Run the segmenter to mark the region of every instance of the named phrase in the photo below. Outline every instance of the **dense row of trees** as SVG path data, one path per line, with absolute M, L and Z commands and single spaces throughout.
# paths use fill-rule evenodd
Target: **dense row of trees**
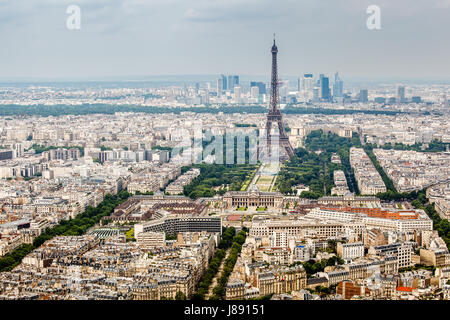
M 167 151 L 171 152 L 173 148 L 171 147 L 167 147 L 156 145 L 157 146 L 152 146 L 152 148 L 150 149 L 155 150 L 160 150 Z
M 345 261 L 340 258 L 336 256 L 334 256 L 328 259 L 323 259 L 319 261 L 310 260 L 303 262 L 296 262 L 292 265 L 296 265 L 301 264 L 305 269 L 308 278 L 309 278 L 314 274 L 318 272 L 323 272 L 325 268 L 325 267 L 330 266 L 341 265 L 345 263 Z
M 138 190 L 135 192 L 135 195 L 154 195 L 154 191 L 150 191 L 142 192 Z
M 376 194 L 377 197 L 382 200 L 389 201 L 408 201 L 406 200 L 412 201 L 418 199 L 422 202 L 424 203 L 427 201 L 426 194 L 426 189 L 424 189 L 419 191 L 405 192 L 400 193 L 389 190 L 387 192 L 381 193 Z
M 424 202 L 422 197 L 422 199 L 416 199 L 411 203 L 415 208 L 424 210 L 427 214 L 433 221 L 433 229 L 438 231 L 439 236 L 443 239 L 449 249 L 450 249 L 450 224 L 448 219 L 442 219 L 436 211 L 434 204 L 427 204 L 427 200 L 426 197 Z
M 387 175 L 384 171 L 382 167 L 379 163 L 374 153 L 373 152 L 373 147 L 369 145 L 364 145 L 364 150 L 368 156 L 371 160 L 376 169 L 380 175 L 385 185 L 387 190 L 392 192 L 394 193 L 398 193 L 392 181 Z
M 430 271 L 434 273 L 436 269 L 436 267 L 432 266 L 428 266 L 421 264 L 415 264 L 415 265 L 408 267 L 399 268 L 398 271 L 400 273 L 416 270 L 418 270 L 422 269 Z
M 222 234 L 221 240 L 219 243 L 218 248 L 221 249 L 227 249 L 232 245 L 234 236 L 235 236 L 236 231 L 234 227 L 230 227 L 228 228 L 224 228 Z
M 336 115 L 359 114 L 359 113 L 368 114 L 373 114 L 377 115 L 379 114 L 386 115 L 395 115 L 405 113 L 401 111 L 375 110 L 359 109 L 331 109 L 316 107 L 304 107 L 297 105 L 287 105 L 283 110 L 283 114 L 315 114 Z
M 118 195 L 113 195 L 107 194 L 102 202 L 96 207 L 89 206 L 83 213 L 78 215 L 73 219 L 65 221 L 61 221 L 60 224 L 52 228 L 48 228 L 45 232 L 35 239 L 33 243 L 34 247 L 39 247 L 41 244 L 55 236 L 75 236 L 84 234 L 86 230 L 100 221 L 102 217 L 108 216 L 113 211 L 115 207 L 126 200 L 130 195 L 126 190 L 122 190 Z
M 90 206 L 86 208 L 85 212 L 78 215 L 73 219 L 61 221 L 59 224 L 51 228 L 47 228 L 41 235 L 34 239 L 33 244 L 25 244 L 0 259 L 0 271 L 10 271 L 16 266 L 21 263 L 22 259 L 29 253 L 40 246 L 46 241 L 51 239 L 56 236 L 76 236 L 84 234 L 88 228 L 93 226 L 100 221 L 101 218 L 108 215 L 113 212 L 114 208 L 127 199 L 131 195 L 125 190 L 123 190 L 116 195 L 107 194 L 102 202 L 95 208 Z
M 257 125 L 255 124 L 238 123 L 237 123 L 234 123 L 235 127 L 244 127 L 246 128 L 251 127 L 257 127 Z
M 356 134 L 351 138 L 344 138 L 332 133 L 325 133 L 321 130 L 314 130 L 305 139 L 305 148 L 299 148 L 295 149 L 296 155 L 287 162 L 280 172 L 277 184 L 280 191 L 285 194 L 293 193 L 292 187 L 297 184 L 304 184 L 309 186 L 310 192 L 302 192 L 302 197 L 315 199 L 327 194 L 331 194 L 331 188 L 334 186 L 333 175 L 334 170 L 343 170 L 347 179 L 350 191 L 358 193 L 357 185 L 349 161 L 349 149 L 353 146 L 360 146 L 359 136 Z M 331 163 L 331 159 L 333 152 L 340 156 L 342 164 Z
M 305 146 L 312 151 L 321 151 L 328 164 L 331 160 L 331 155 L 334 153 L 338 154 L 341 160 L 343 168 L 336 168 L 330 167 L 329 174 L 332 181 L 332 175 L 334 170 L 340 169 L 344 171 L 348 183 L 349 191 L 359 194 L 359 190 L 350 164 L 349 157 L 351 147 L 362 147 L 358 133 L 353 132 L 351 138 L 347 138 L 341 137 L 334 133 L 325 133 L 321 130 L 317 130 L 310 133 L 305 140 Z
M 303 148 L 295 149 L 296 155 L 293 157 L 283 166 L 278 175 L 277 184 L 279 191 L 285 194 L 292 194 L 294 191 L 292 187 L 299 184 L 309 185 L 311 197 L 322 196 L 324 188 L 324 159 L 316 153 L 310 152 Z
M 17 248 L 13 251 L 0 258 L 0 272 L 6 271 L 10 271 L 22 261 L 22 259 L 34 249 L 33 245 L 29 244 L 22 244 L 21 246 Z
M 430 142 L 425 149 L 423 143 L 416 143 L 412 145 L 408 145 L 401 143 L 395 143 L 393 144 L 389 142 L 383 145 L 379 146 L 375 144 L 366 143 L 367 146 L 373 148 L 380 148 L 386 150 L 392 150 L 390 149 L 399 150 L 410 150 L 420 152 L 441 152 L 446 151 L 446 149 L 450 144 L 450 143 L 445 143 L 436 139 L 435 139 Z
M 208 113 L 215 113 L 222 112 L 226 114 L 241 113 L 249 113 L 253 114 L 258 113 L 267 113 L 267 107 L 260 105 L 243 105 L 235 106 L 221 105 L 217 106 L 187 107 L 152 106 L 130 105 L 120 105 L 102 104 L 65 105 L 14 105 L 16 104 L 5 105 L 0 110 L 0 116 L 27 115 L 50 116 L 73 115 L 100 114 L 113 114 L 117 112 L 140 112 L 154 114 L 160 114 L 169 113 L 179 114 L 183 112 Z M 286 114 L 324 114 L 329 115 L 334 114 L 354 114 L 358 113 L 373 114 L 395 115 L 403 112 L 397 111 L 375 110 L 334 109 L 330 109 L 311 107 L 300 107 L 289 104 L 282 112 Z
M 106 147 L 108 146 L 101 145 L 100 148 L 101 151 L 109 151 L 114 150 L 110 147 Z
M 239 113 L 267 113 L 267 107 L 258 105 L 250 106 L 225 106 L 185 107 L 152 106 L 130 105 L 93 104 L 71 105 L 54 105 L 50 106 L 44 105 L 12 105 L 6 105 L 0 109 L 0 116 L 25 115 L 51 116 L 72 115 L 105 114 L 113 114 L 119 112 L 131 112 L 155 114 L 179 114 L 183 112 L 208 113 L 215 113 L 222 112 L 226 114 Z
M 200 175 L 191 181 L 192 182 L 184 187 L 184 195 L 188 196 L 193 199 L 201 197 L 212 197 L 216 194 L 222 195 L 227 191 L 224 187 L 216 191 L 214 187 L 229 185 L 229 191 L 237 191 L 241 190 L 243 184 L 249 177 L 254 170 L 256 170 L 256 166 L 244 164 L 242 165 L 230 165 L 208 164 L 197 164 L 192 167 L 200 168 Z
M 222 195 L 228 190 L 233 191 L 237 191 L 241 190 L 245 182 L 250 180 L 257 167 L 255 164 L 250 164 L 249 153 L 250 144 L 249 137 L 245 135 L 241 137 L 235 136 L 233 140 L 233 147 L 227 150 L 227 139 L 223 136 L 222 153 L 222 164 L 215 163 L 211 164 L 207 163 L 195 164 L 191 166 L 186 166 L 181 169 L 182 174 L 192 168 L 200 168 L 200 175 L 193 180 L 190 184 L 184 187 L 183 194 L 193 199 L 201 197 L 211 197 L 217 194 Z M 238 164 L 238 141 L 242 138 L 244 142 L 244 153 L 242 158 L 244 164 Z M 202 140 L 202 148 L 204 149 L 210 144 L 215 143 L 215 136 L 212 136 L 210 141 Z M 217 150 L 213 149 L 211 154 L 218 157 Z M 224 164 L 233 157 L 232 164 Z M 214 191 L 214 187 L 222 187 Z M 229 159 L 227 159 L 227 153 L 229 153 Z
M 333 285 L 331 285 L 327 287 L 323 286 L 317 286 L 313 289 L 307 288 L 308 291 L 313 294 L 318 294 L 321 296 L 325 296 L 336 293 L 336 290 L 337 284 Z
M 205 296 L 208 292 L 214 278 L 217 273 L 224 258 L 226 254 L 226 250 L 231 246 L 233 238 L 235 234 L 235 228 L 230 227 L 223 230 L 221 240 L 218 246 L 219 249 L 215 252 L 214 256 L 210 259 L 208 267 L 206 271 L 198 283 L 196 291 L 192 298 L 194 300 L 204 300 Z
M 229 277 L 234 268 L 235 264 L 240 253 L 242 248 L 242 244 L 245 242 L 246 236 L 246 232 L 242 230 L 232 239 L 232 245 L 228 256 L 224 263 L 224 266 L 220 277 L 218 280 L 216 285 L 213 290 L 213 294 L 210 298 L 210 300 L 219 300 L 224 298 L 225 292 L 225 288 Z

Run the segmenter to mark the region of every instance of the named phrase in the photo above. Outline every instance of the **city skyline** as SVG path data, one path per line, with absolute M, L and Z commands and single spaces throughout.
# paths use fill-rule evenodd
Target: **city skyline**
M 363 301 L 450 300 L 450 104 L 449 43 L 445 41 L 450 0 L 407 1 L 325 0 L 199 0 L 22 0 L 0 0 L 0 239 L 0 300 L 89 300 L 185 300 L 173 307 L 160 306 L 167 317 L 170 312 L 184 315 L 266 316 L 280 307 L 266 301 L 294 300 L 303 307 L 306 301 Z

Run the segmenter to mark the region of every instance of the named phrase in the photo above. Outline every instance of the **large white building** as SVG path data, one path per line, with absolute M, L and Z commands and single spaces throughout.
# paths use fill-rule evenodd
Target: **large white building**
M 348 243 L 344 243 L 338 242 L 337 245 L 337 253 L 339 257 L 345 260 L 350 260 L 364 257 L 364 244 L 361 242 Z
M 396 255 L 398 262 L 398 267 L 401 268 L 408 267 L 413 265 L 411 257 L 413 253 L 413 244 L 409 242 L 405 242 L 401 243 L 397 243 L 372 247 L 369 248 L 369 255 L 385 256 Z
M 345 208 L 341 209 L 333 208 L 314 208 L 305 216 L 307 217 L 328 221 L 337 221 L 349 223 L 354 222 L 360 223 L 366 227 L 372 227 L 384 230 L 390 230 L 402 232 L 421 230 L 433 230 L 433 221 L 421 210 L 384 210 L 380 208 L 374 208 L 370 209 L 366 208 Z
M 158 246 L 164 246 L 165 244 L 165 233 L 163 232 L 142 232 L 138 234 L 136 239 L 138 244 L 143 247 L 149 247 L 147 248 Z

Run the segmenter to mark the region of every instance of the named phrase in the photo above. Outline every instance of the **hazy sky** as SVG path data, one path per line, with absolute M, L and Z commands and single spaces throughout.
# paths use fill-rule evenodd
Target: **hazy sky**
M 450 0 L 179 0 L 0 0 L 0 79 L 24 77 L 59 78 L 69 79 L 174 74 L 210 74 L 231 73 L 251 75 L 264 75 L 270 72 L 270 45 L 275 31 L 279 50 L 280 75 L 298 75 L 306 72 L 332 74 L 338 70 L 343 77 L 408 78 L 450 79 Z M 381 9 L 381 30 L 369 31 L 366 26 L 368 5 L 378 5 Z M 78 5 L 81 10 L 81 30 L 70 30 L 65 26 L 68 15 L 65 11 L 69 5 Z

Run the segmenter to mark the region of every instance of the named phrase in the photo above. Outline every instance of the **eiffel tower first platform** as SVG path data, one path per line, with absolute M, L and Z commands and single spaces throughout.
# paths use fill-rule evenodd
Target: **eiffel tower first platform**
M 270 102 L 267 116 L 265 136 L 260 139 L 260 148 L 258 148 L 260 159 L 269 159 L 273 157 L 273 152 L 279 152 L 279 159 L 281 160 L 289 158 L 294 155 L 294 151 L 290 143 L 284 127 L 282 114 L 279 108 L 279 87 L 277 65 L 277 57 L 278 49 L 274 38 L 274 42 L 271 49 L 272 57 L 271 88 L 270 93 Z M 273 133 L 273 128 L 276 122 L 279 132 Z M 278 145 L 272 145 L 273 142 L 278 143 Z

